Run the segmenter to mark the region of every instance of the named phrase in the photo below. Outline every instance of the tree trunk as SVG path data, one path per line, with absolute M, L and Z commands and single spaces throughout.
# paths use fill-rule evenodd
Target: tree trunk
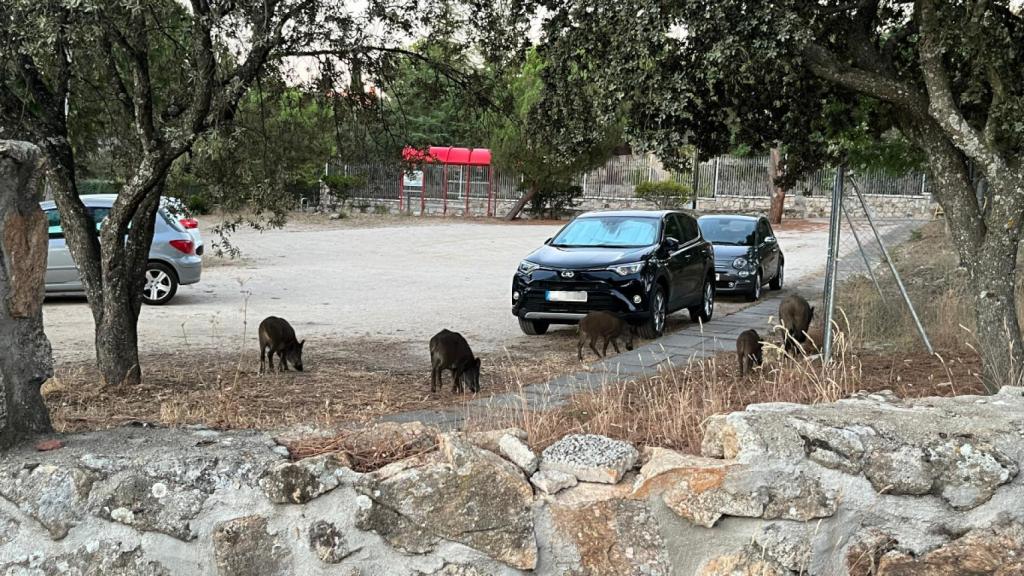
M 975 333 L 983 369 L 983 383 L 988 393 L 995 393 L 1004 385 L 1017 385 L 1021 376 L 1022 344 L 1021 333 L 1016 310 L 1014 273 L 1017 254 L 1017 242 L 1001 246 L 991 246 L 992 242 L 987 242 L 977 261 L 969 268 L 972 278 L 971 286 L 977 320 Z
M 0 448 L 4 448 L 29 435 L 51 431 L 51 423 L 39 387 L 53 375 L 52 353 L 49 342 L 43 331 L 42 315 L 48 242 L 45 217 L 38 204 L 44 193 L 38 180 L 41 152 L 33 145 L 21 142 L 0 141 L 0 242 L 3 248 L 0 263 Z
M 539 186 L 536 184 L 532 184 L 529 188 L 526 194 L 521 197 L 505 216 L 503 220 L 511 221 L 517 218 L 528 203 L 535 197 L 539 190 Z
M 770 151 L 768 170 L 769 180 L 769 184 L 771 191 L 771 201 L 768 218 L 772 225 L 777 225 L 781 224 L 784 210 L 784 205 L 786 194 L 786 190 L 775 182 L 780 176 L 779 166 L 781 161 L 779 147 L 773 147 Z
M 116 222 L 108 221 L 102 232 L 103 237 L 101 258 L 103 273 L 103 295 L 99 317 L 96 323 L 96 341 L 97 363 L 106 384 L 114 386 L 131 386 L 141 383 L 141 368 L 138 351 L 138 320 L 142 303 L 141 297 L 145 281 L 144 275 L 153 235 L 156 215 L 163 186 L 162 181 L 155 192 L 148 194 L 128 226 L 118 226 Z M 117 240 L 127 237 L 126 242 Z

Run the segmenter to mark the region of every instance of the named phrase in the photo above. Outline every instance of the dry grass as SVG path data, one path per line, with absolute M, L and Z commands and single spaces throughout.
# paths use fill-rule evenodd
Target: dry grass
M 496 355 L 484 358 L 480 394 L 452 394 L 450 373 L 445 373 L 446 388 L 437 394 L 430 393 L 429 364 L 409 363 L 407 358 L 414 357 L 403 345 L 381 341 L 361 342 L 351 340 L 322 346 L 328 352 L 304 359 L 307 371 L 259 374 L 258 358 L 254 350 L 241 354 L 208 350 L 193 350 L 188 354 L 149 355 L 143 359 L 144 381 L 140 386 L 128 389 L 105 388 L 92 362 L 61 365 L 42 389 L 56 430 L 63 432 L 112 427 L 135 421 L 172 425 L 203 424 L 218 428 L 281 428 L 300 424 L 327 429 L 344 424 L 365 423 L 391 413 L 464 404 L 473 399 L 512 390 L 525 383 L 547 381 L 574 365 L 574 359 L 556 353 Z M 530 365 L 529 371 L 516 370 L 517 365 Z M 405 366 L 398 370 L 387 365 Z
M 911 239 L 892 250 L 896 265 L 929 338 L 936 349 L 965 353 L 977 351 L 975 335 L 975 313 L 970 299 L 967 272 L 959 267 L 959 259 L 953 250 L 942 221 L 936 221 L 923 226 Z M 918 351 L 924 349 L 912 318 L 901 298 L 894 279 L 885 267 L 879 267 L 879 281 L 886 296 L 884 302 L 871 280 L 863 276 L 851 278 L 838 288 L 838 303 L 848 315 L 853 338 L 868 348 L 893 351 Z M 1024 277 L 1018 277 L 1018 318 L 1024 318 Z
M 825 366 L 815 359 L 792 360 L 771 346 L 764 365 L 746 378 L 739 377 L 735 354 L 722 354 L 704 361 L 670 368 L 650 377 L 633 379 L 608 385 L 600 392 L 576 394 L 565 406 L 543 412 L 533 412 L 518 408 L 468 423 L 471 429 L 517 426 L 527 430 L 531 445 L 539 450 L 568 433 L 595 433 L 644 445 L 662 446 L 698 454 L 706 422 L 711 416 L 744 409 L 748 404 L 768 402 L 817 403 L 835 401 L 860 391 L 892 390 L 901 397 L 948 395 L 983 392 L 978 378 L 979 366 L 976 354 L 952 355 L 944 360 L 927 354 L 904 355 L 856 354 L 846 337 L 841 336 L 836 344 L 835 362 Z

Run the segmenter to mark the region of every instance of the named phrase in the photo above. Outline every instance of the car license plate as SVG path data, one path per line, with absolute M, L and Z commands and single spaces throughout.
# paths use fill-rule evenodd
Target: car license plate
M 715 277 L 717 282 L 718 281 L 720 280 L 720 274 L 718 273 L 716 273 Z
M 546 300 L 553 302 L 587 302 L 587 292 L 583 291 L 546 291 Z

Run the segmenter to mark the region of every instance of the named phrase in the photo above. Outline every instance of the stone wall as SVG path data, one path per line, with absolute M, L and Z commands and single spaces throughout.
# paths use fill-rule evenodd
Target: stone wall
M 710 421 L 700 456 L 630 445 L 595 436 L 569 436 L 536 455 L 524 445 L 522 431 L 439 435 L 413 423 L 380 428 L 438 447 L 366 474 L 354 472 L 344 454 L 323 455 L 292 463 L 270 434 L 134 427 L 65 437 L 61 448 L 43 453 L 28 445 L 4 454 L 0 469 L 0 574 L 209 575 L 567 575 L 789 575 L 1024 574 L 1024 483 L 1019 472 L 1024 460 L 1024 388 L 1006 388 L 993 397 L 930 398 L 904 402 L 887 394 L 873 394 L 824 405 L 763 404 Z
M 918 219 L 931 218 L 937 205 L 930 196 L 865 195 L 865 199 L 872 211 L 872 215 L 880 219 Z M 697 211 L 701 213 L 718 212 L 767 213 L 770 203 L 769 197 L 739 196 L 722 196 L 715 198 L 698 198 Z M 825 196 L 803 196 L 793 194 L 786 196 L 785 213 L 789 218 L 828 218 L 832 199 Z M 585 197 L 573 211 L 633 209 L 656 209 L 653 203 L 633 198 L 603 199 Z M 450 201 L 445 212 L 444 202 L 437 200 L 428 200 L 422 206 L 417 198 L 405 208 L 405 212 L 412 215 L 426 214 L 435 215 L 463 216 L 466 205 L 461 201 Z M 391 214 L 400 214 L 398 200 L 356 199 L 354 204 L 367 206 L 367 211 L 373 212 L 377 206 Z M 469 216 L 482 218 L 487 212 L 487 199 L 474 199 L 470 201 Z M 515 201 L 502 200 L 493 202 L 492 209 L 497 216 L 503 216 L 512 206 Z M 690 208 L 689 204 L 682 208 Z

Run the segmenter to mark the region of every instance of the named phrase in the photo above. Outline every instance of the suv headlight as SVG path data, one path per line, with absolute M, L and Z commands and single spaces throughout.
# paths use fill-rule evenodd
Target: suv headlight
M 518 270 L 521 273 L 527 274 L 531 273 L 537 269 L 539 265 L 528 261 L 524 260 L 519 263 Z
M 747 268 L 748 262 L 744 257 L 739 257 L 734 260 L 732 264 L 733 268 L 738 269 L 742 269 Z
M 607 268 L 621 276 L 625 276 L 638 273 L 643 269 L 644 261 L 612 266 Z

